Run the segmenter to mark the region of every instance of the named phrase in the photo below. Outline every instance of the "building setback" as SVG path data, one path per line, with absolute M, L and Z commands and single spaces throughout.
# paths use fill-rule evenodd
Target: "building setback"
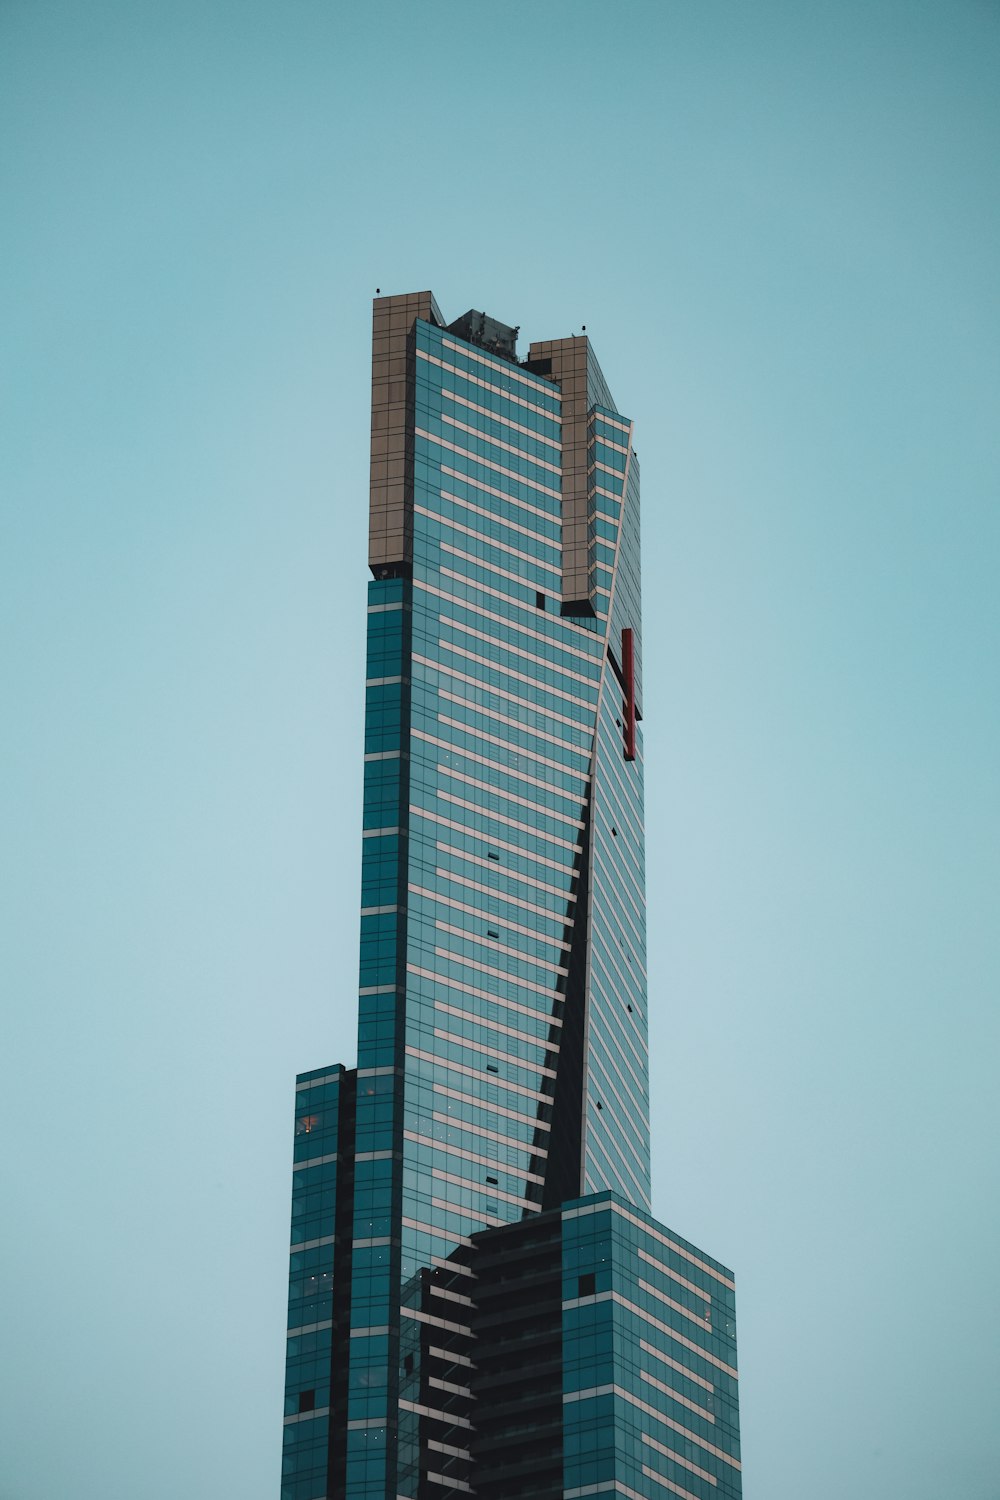
M 533 344 L 519 361 L 515 330 L 477 311 L 447 326 L 431 293 L 374 301 L 370 525 L 358 1066 L 314 1069 L 297 1080 L 282 1500 L 545 1500 L 613 1496 L 730 1500 L 741 1495 L 732 1274 L 650 1217 L 638 464 L 629 420 L 618 413 L 586 335 Z

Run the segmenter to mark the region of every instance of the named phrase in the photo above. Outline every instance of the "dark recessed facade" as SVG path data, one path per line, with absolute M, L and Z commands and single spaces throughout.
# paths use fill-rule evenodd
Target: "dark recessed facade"
M 732 1500 L 741 1494 L 732 1273 L 650 1217 L 638 465 L 629 422 L 617 410 L 586 335 L 532 344 L 519 360 L 516 329 L 473 310 L 448 326 L 429 292 L 374 302 L 368 631 L 358 1068 L 320 1067 L 297 1080 L 282 1500 L 560 1500 L 588 1496 Z

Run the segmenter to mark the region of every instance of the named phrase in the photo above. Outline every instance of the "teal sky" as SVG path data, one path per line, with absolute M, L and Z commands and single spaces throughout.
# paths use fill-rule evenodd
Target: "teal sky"
M 737 1271 L 746 1500 L 996 1500 L 1000 1493 L 998 1228 L 1000 889 L 1000 6 L 993 0 L 704 0 L 343 4 L 328 0 L 0 0 L 0 505 L 2 1048 L 0 1152 L 5 1183 L 0 1280 L 0 1500 L 273 1500 L 277 1496 L 293 1073 L 355 1056 L 371 295 L 433 287 L 448 318 L 474 305 L 542 339 L 588 329 L 642 459 L 655 1212 Z

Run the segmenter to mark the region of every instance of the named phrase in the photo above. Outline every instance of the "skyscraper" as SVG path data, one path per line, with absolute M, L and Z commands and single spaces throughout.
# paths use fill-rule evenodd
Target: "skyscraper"
M 358 1063 L 300 1075 L 297 1096 L 282 1500 L 367 1500 L 606 1496 L 738 1497 L 740 1489 L 732 1275 L 650 1217 L 638 467 L 629 420 L 618 413 L 586 335 L 533 344 L 519 361 L 515 329 L 474 311 L 448 325 L 428 292 L 374 302 L 370 522 Z

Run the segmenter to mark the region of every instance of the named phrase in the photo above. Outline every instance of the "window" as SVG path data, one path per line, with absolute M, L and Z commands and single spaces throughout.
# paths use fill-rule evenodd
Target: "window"
M 579 1276 L 578 1281 L 578 1296 L 581 1297 L 591 1296 L 596 1294 L 596 1275 L 592 1271 Z
M 315 1410 L 315 1389 L 299 1391 L 299 1403 L 298 1407 L 299 1413 L 309 1412 Z

